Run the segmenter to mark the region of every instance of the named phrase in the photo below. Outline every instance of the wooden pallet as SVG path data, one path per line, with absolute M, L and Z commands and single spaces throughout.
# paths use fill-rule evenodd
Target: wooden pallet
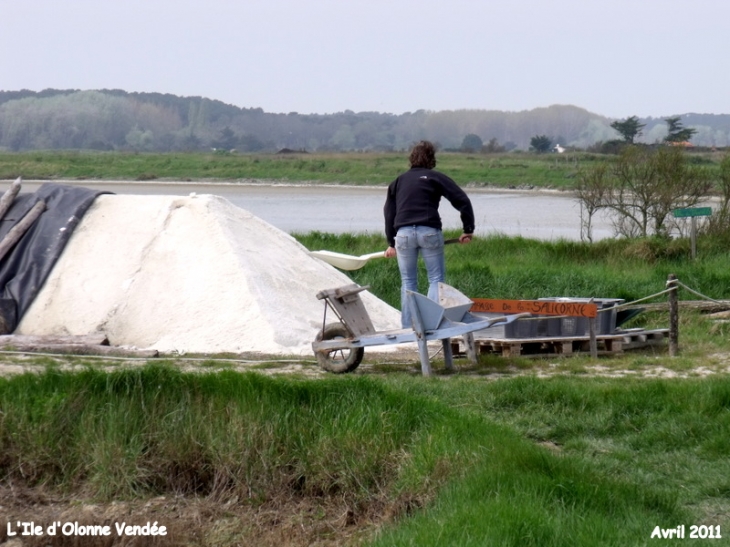
M 505 357 L 516 356 L 537 357 L 549 355 L 569 355 L 590 352 L 590 336 L 570 337 L 504 339 L 474 338 L 475 346 L 479 354 L 498 354 Z M 634 349 L 662 343 L 668 336 L 668 329 L 647 330 L 641 329 L 632 329 L 609 335 L 596 335 L 598 353 L 604 355 L 619 354 L 628 349 Z M 464 353 L 466 349 L 463 339 L 452 339 L 452 348 L 455 353 Z
M 658 329 L 650 330 L 640 329 L 629 329 L 622 331 L 623 341 L 622 345 L 624 349 L 633 349 L 662 344 L 665 339 L 669 337 L 669 329 Z

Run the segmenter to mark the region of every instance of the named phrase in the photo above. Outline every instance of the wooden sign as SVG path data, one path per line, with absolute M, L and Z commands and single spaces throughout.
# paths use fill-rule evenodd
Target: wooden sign
M 472 312 L 485 312 L 511 314 L 522 313 L 528 312 L 537 315 L 559 315 L 577 317 L 593 318 L 597 316 L 597 304 L 569 301 L 527 300 L 508 300 L 486 299 L 473 298 L 473 304 L 470 310 Z

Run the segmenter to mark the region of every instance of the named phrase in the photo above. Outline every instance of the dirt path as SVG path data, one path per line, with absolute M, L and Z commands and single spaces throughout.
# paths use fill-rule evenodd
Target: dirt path
M 4 518 L 0 519 L 0 547 L 92 546 L 208 546 L 213 547 L 252 546 L 311 546 L 330 547 L 357 543 L 357 539 L 373 533 L 392 511 L 380 504 L 369 507 L 350 507 L 336 499 L 315 500 L 295 498 L 268 500 L 264 503 L 242 502 L 236 498 L 227 500 L 166 496 L 143 500 L 96 503 L 77 499 L 56 497 L 48 494 L 42 489 L 19 489 L 11 486 L 0 487 L 0 512 Z M 24 529 L 18 522 L 31 522 L 42 527 L 44 536 L 22 536 Z M 57 522 L 56 536 L 49 536 L 47 528 Z M 8 531 L 15 532 L 16 536 L 8 538 Z M 101 527 L 108 527 L 104 536 Z M 127 525 L 140 528 L 128 530 Z M 100 535 L 91 536 L 93 529 Z
M 488 379 L 508 378 L 516 376 L 533 375 L 544 378 L 564 374 L 578 374 L 607 377 L 688 378 L 730 373 L 730 352 L 711 353 L 689 365 L 683 360 L 673 360 L 660 348 L 653 357 L 642 353 L 641 365 L 634 364 L 634 352 L 627 352 L 620 356 L 600 358 L 595 362 L 582 354 L 575 354 L 571 357 L 543 356 L 528 360 L 504 360 L 495 356 L 475 366 L 461 356 L 456 356 L 454 373 L 445 371 L 439 361 L 438 348 L 434 345 L 431 350 L 435 376 L 449 377 L 453 374 L 461 374 Z M 157 359 L 116 358 L 85 356 L 53 355 L 0 351 L 0 378 L 28 372 L 41 373 L 51 366 L 59 370 L 85 370 L 88 366 L 108 371 L 145 366 L 156 361 L 175 366 L 186 372 L 212 372 L 219 370 L 253 371 L 269 375 L 294 375 L 311 378 L 326 377 L 330 374 L 319 367 L 314 358 L 249 355 L 233 357 L 205 356 L 162 356 Z M 371 375 L 392 372 L 405 372 L 420 375 L 420 363 L 417 348 L 413 345 L 382 353 L 367 351 L 364 360 L 353 374 Z

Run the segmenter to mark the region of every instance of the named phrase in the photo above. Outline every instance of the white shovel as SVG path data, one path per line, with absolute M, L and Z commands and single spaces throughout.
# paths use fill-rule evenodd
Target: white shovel
M 363 267 L 369 260 L 377 258 L 382 258 L 386 255 L 384 251 L 357 256 L 350 255 L 324 250 L 318 251 L 309 251 L 311 255 L 340 269 L 349 271 L 353 270 L 357 270 Z M 449 244 L 458 243 L 460 239 L 449 239 L 444 241 L 444 244 Z

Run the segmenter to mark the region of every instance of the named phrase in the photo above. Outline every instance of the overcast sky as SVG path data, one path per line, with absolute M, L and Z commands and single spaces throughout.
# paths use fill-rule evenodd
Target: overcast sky
M 609 117 L 664 117 L 687 112 L 730 114 L 730 73 L 726 56 L 730 50 L 730 0 L 717 0 L 365 0 L 0 0 L 0 90 L 107 89 L 207 97 L 242 107 L 259 107 L 268 112 L 331 113 L 347 110 L 394 113 L 465 109 L 520 111 L 557 104 L 572 104 Z

